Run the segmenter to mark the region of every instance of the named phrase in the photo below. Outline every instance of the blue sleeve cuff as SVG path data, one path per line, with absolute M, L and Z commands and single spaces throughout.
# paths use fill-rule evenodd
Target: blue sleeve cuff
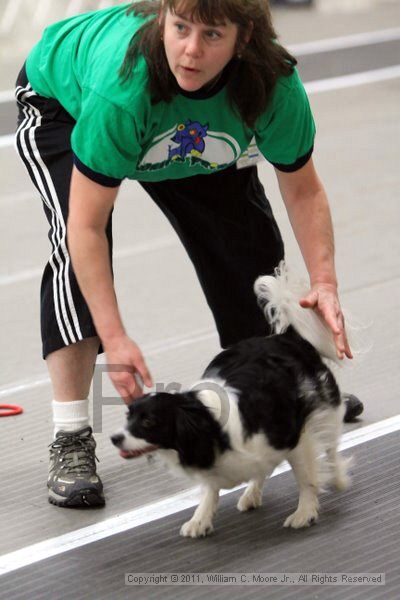
M 93 181 L 103 186 L 108 187 L 118 187 L 121 183 L 123 179 L 116 179 L 94 171 L 81 162 L 77 156 L 73 153 L 73 162 L 76 167 L 80 172 Z
M 307 163 L 311 156 L 313 152 L 314 146 L 313 145 L 309 151 L 306 154 L 299 158 L 293 163 L 288 165 L 276 163 L 271 163 L 275 168 L 281 171 L 286 172 L 295 172 L 301 168 Z

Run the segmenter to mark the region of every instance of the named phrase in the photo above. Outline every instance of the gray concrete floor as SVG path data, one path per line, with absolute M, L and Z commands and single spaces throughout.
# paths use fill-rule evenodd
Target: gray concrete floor
M 46 260 L 49 248 L 45 220 L 37 197 L 12 147 L 0 148 L 2 179 L 0 206 L 1 305 L 0 378 L 0 402 L 22 404 L 24 414 L 0 420 L 1 479 L 0 496 L 3 518 L 1 523 L 0 554 L 91 524 L 171 494 L 190 486 L 186 481 L 172 480 L 156 465 L 150 468 L 144 459 L 123 462 L 110 446 L 109 435 L 120 424 L 125 410 L 120 406 L 105 406 L 97 440 L 101 474 L 106 488 L 107 507 L 100 511 L 67 511 L 46 504 L 47 445 L 51 435 L 50 388 L 41 354 L 38 315 L 41 264 Z M 368 354 L 337 373 L 342 388 L 360 395 L 366 406 L 363 421 L 350 427 L 358 427 L 398 414 L 400 327 L 399 202 L 400 80 L 392 80 L 311 95 L 310 99 L 318 129 L 314 159 L 329 194 L 336 234 L 337 264 L 342 301 L 360 320 L 371 324 L 369 335 L 374 347 Z M 143 349 L 156 382 L 178 381 L 185 385 L 196 379 L 219 347 L 213 321 L 189 261 L 167 222 L 135 182 L 126 182 L 123 187 L 115 210 L 116 286 L 122 313 L 129 333 Z M 288 44 L 400 26 L 400 4 L 391 0 L 332 0 L 318 3 L 314 10 L 275 10 L 276 26 L 284 42 Z M 288 262 L 305 271 L 281 200 L 272 168 L 264 162 L 258 169 L 286 242 Z M 7 61 L 0 82 L 4 89 L 11 88 L 20 57 Z M 113 396 L 111 385 L 105 381 L 103 392 Z

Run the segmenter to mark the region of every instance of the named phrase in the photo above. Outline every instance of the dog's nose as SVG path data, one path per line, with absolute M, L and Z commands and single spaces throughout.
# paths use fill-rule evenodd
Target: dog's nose
M 122 444 L 125 437 L 123 433 L 119 433 L 111 436 L 111 440 L 114 445 L 118 447 L 120 447 Z

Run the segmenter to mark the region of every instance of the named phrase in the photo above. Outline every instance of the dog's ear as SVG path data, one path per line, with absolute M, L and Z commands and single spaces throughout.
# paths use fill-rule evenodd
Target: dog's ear
M 215 449 L 218 443 L 218 438 L 220 434 L 218 426 L 203 406 L 189 405 L 180 406 L 177 411 L 176 426 L 176 447 L 183 465 L 202 468 L 208 468 L 214 463 Z

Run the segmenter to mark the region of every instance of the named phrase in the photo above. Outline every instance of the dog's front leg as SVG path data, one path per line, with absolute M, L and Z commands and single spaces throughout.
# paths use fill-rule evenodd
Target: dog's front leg
M 183 524 L 180 531 L 180 534 L 185 537 L 190 537 L 194 538 L 199 537 L 204 537 L 213 531 L 212 519 L 217 509 L 219 496 L 219 489 L 215 489 L 206 485 L 200 503 L 193 515 L 190 521 Z

